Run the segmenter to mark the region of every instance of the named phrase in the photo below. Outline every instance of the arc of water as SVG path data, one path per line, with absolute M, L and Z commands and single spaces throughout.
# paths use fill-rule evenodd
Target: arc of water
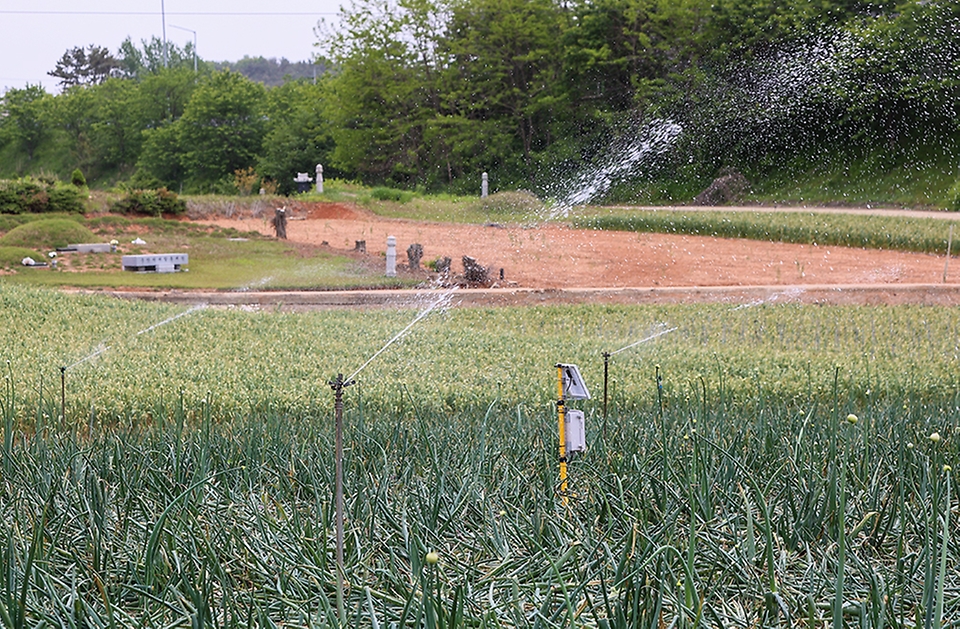
M 407 334 L 410 329 L 434 310 L 442 305 L 450 302 L 453 293 L 457 287 L 453 287 L 443 293 L 426 308 L 419 313 L 409 324 L 400 331 L 350 375 L 346 379 L 346 381 L 351 381 L 367 366 L 395 342 Z
M 101 343 L 101 344 L 95 351 L 84 357 L 63 368 L 65 370 L 70 369 L 87 361 L 91 360 L 96 357 L 110 349 L 110 346 L 106 346 Z
M 155 329 L 172 322 L 180 318 L 188 315 L 198 310 L 205 308 L 207 304 L 203 303 L 192 307 L 185 311 L 153 325 L 138 332 L 137 331 L 137 336 L 147 333 Z
M 631 348 L 643 343 L 648 342 L 654 339 L 679 329 L 676 326 L 668 329 L 664 329 L 639 340 L 610 353 L 609 355 L 612 356 Z
M 190 314 L 198 310 L 205 308 L 207 304 L 203 303 L 192 307 L 187 310 L 148 327 L 137 332 L 136 336 L 142 335 Z M 111 349 L 111 346 L 101 343 L 96 350 L 84 357 L 64 367 L 64 371 L 68 370 L 92 359 L 102 354 Z

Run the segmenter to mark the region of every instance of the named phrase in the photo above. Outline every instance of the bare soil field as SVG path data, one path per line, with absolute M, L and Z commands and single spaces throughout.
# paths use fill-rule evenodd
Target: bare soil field
M 551 223 L 533 227 L 486 225 L 467 225 L 382 218 L 345 204 L 297 204 L 288 208 L 287 236 L 292 245 L 323 248 L 353 256 L 369 264 L 382 265 L 388 236 L 396 237 L 399 274 L 427 279 L 431 274 L 406 268 L 406 250 L 414 242 L 423 246 L 423 263 L 449 256 L 454 274 L 462 272 L 461 257 L 470 255 L 489 270 L 493 281 L 487 302 L 499 304 L 530 302 L 530 293 L 541 296 L 540 301 L 604 301 L 609 302 L 753 300 L 780 300 L 855 303 L 960 303 L 960 260 L 950 265 L 944 283 L 945 257 L 924 254 L 675 235 L 578 230 Z M 273 227 L 266 218 L 234 217 L 203 221 L 221 226 L 273 235 Z M 357 241 L 365 241 L 366 253 L 355 252 Z

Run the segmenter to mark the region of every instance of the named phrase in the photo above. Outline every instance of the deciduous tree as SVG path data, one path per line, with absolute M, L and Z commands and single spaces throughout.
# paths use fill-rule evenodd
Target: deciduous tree
M 0 139 L 5 143 L 12 143 L 17 151 L 23 153 L 28 161 L 32 161 L 36 150 L 50 133 L 48 111 L 53 98 L 40 85 L 27 84 L 23 89 L 9 89 L 0 100 Z
M 213 74 L 195 89 L 182 116 L 178 121 L 180 145 L 183 149 L 182 162 L 189 179 L 196 186 L 207 187 L 240 169 L 255 166 L 262 144 L 265 127 L 263 116 L 265 88 L 232 71 Z

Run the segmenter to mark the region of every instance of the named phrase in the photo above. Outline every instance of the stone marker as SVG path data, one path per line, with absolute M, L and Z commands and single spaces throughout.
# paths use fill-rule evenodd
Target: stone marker
M 287 239 L 286 230 L 286 225 L 287 219 L 285 209 L 285 207 L 275 209 L 275 215 L 273 219 L 273 224 L 277 238 Z
M 423 254 L 423 246 L 415 243 L 410 245 L 407 250 L 408 262 L 409 269 L 419 269 L 420 264 Z
M 464 269 L 464 279 L 467 283 L 474 284 L 486 284 L 489 280 L 488 272 L 486 268 L 479 264 L 477 260 L 469 256 L 462 256 L 462 262 Z
M 450 257 L 443 257 L 436 260 L 435 264 L 435 268 L 436 272 L 442 276 L 448 276 L 450 272 L 452 261 Z
M 489 189 L 488 178 L 488 173 L 484 172 L 482 174 L 481 197 L 482 199 L 488 196 Z
M 316 189 L 317 193 L 321 194 L 324 192 L 323 187 L 323 168 L 321 164 L 316 164 Z
M 361 253 L 366 253 L 366 247 L 365 240 L 355 240 L 355 246 L 354 251 Z
M 393 236 L 388 236 L 387 240 L 386 259 L 386 277 L 396 277 L 396 238 Z

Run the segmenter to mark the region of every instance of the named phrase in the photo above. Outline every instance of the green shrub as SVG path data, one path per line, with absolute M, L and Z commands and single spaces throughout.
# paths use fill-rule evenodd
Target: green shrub
M 50 211 L 82 214 L 84 211 L 84 206 L 78 189 L 68 186 L 55 186 L 47 191 L 50 208 L 51 207 Z
M 165 187 L 154 190 L 136 190 L 132 191 L 111 206 L 110 211 L 115 213 L 141 215 L 159 217 L 165 214 L 179 215 L 186 212 L 186 203 L 174 193 L 169 191 Z
M 71 182 L 75 187 L 80 188 L 86 187 L 87 183 L 85 178 L 81 170 L 78 168 L 72 172 L 71 177 Z
M 954 211 L 960 211 L 960 180 L 958 180 L 950 189 L 946 194 L 944 200 L 944 206 L 947 210 Z
M 30 178 L 25 178 L 20 180 L 0 181 L 0 213 L 9 214 L 63 212 L 74 213 L 82 213 L 84 209 L 80 192 L 77 188 L 67 185 L 62 185 L 52 181 L 42 181 Z
M 15 190 L 8 186 L 0 184 L 0 214 L 18 214 L 22 212 L 22 209 L 19 198 Z
M 18 226 L 0 238 L 0 246 L 13 247 L 24 247 L 39 251 L 43 251 L 65 246 L 69 244 L 91 242 L 97 237 L 88 229 L 75 221 L 65 218 L 37 220 Z
M 376 187 L 371 190 L 371 196 L 375 199 L 382 201 L 392 201 L 401 203 L 405 203 L 413 199 L 413 193 L 397 189 L 386 187 Z
M 525 191 L 507 191 L 495 193 L 474 202 L 474 209 L 493 215 L 502 216 L 525 216 L 542 212 L 545 205 L 532 193 Z

